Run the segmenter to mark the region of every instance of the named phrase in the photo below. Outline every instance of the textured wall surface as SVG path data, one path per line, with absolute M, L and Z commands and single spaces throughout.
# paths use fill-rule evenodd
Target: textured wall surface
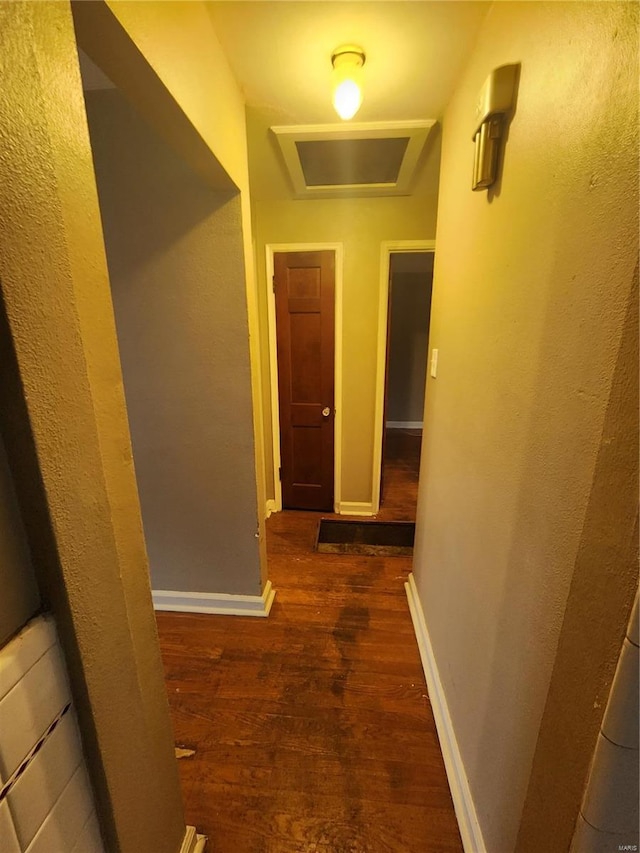
M 176 853 L 185 828 L 150 590 L 97 198 L 71 13 L 68 3 L 0 4 L 0 53 L 3 59 L 0 93 L 0 281 L 2 308 L 0 405 L 6 422 L 5 436 L 35 568 L 45 603 L 54 610 L 67 662 L 99 815 L 109 849 L 130 853 L 144 849 Z
M 332 242 L 344 245 L 343 312 L 342 501 L 371 502 L 380 270 L 380 244 L 387 240 L 431 240 L 435 233 L 440 144 L 439 128 L 432 131 L 413 195 L 406 197 L 294 200 L 281 166 L 269 138 L 269 126 L 277 122 L 248 110 L 249 151 L 255 221 L 255 237 L 260 298 L 261 337 L 263 365 L 263 406 L 265 413 L 265 446 L 267 497 L 273 497 L 273 470 L 267 318 L 267 291 L 265 264 L 265 245 L 272 243 Z
M 176 0 L 160 0 L 142 3 L 132 0 L 107 0 L 108 6 L 145 57 L 237 187 L 243 190 L 247 187 L 247 143 L 245 131 L 244 100 L 217 39 L 205 3 L 196 1 L 187 3 Z
M 223 188 L 232 182 L 239 191 L 243 248 L 246 310 L 250 332 L 249 344 L 252 382 L 252 417 L 255 448 L 254 452 L 262 583 L 266 582 L 266 550 L 264 524 L 265 502 L 262 399 L 257 288 L 251 239 L 251 221 L 244 100 L 217 38 L 205 2 L 162 0 L 141 3 L 124 0 L 92 2 L 73 5 L 79 44 L 114 82 L 163 139 L 215 189 Z
M 603 705 L 624 630 L 637 568 L 630 557 L 637 501 L 637 388 L 633 336 L 623 339 L 637 259 L 637 66 L 636 9 L 632 4 L 502 3 L 493 5 L 445 117 L 430 346 L 439 348 L 438 377 L 427 381 L 423 453 L 414 571 L 455 732 L 488 851 L 502 853 L 515 849 L 558 851 L 568 848 Z M 523 63 L 515 115 L 509 129 L 501 178 L 490 192 L 471 193 L 473 116 L 476 96 L 490 70 L 513 60 Z
M 154 589 L 259 595 L 261 591 L 254 448 L 252 424 L 248 330 L 239 199 L 210 190 L 135 113 L 117 90 L 87 93 L 86 100 L 102 215 L 145 532 Z
M 17 504 L 14 487 L 8 465 L 5 447 L 0 437 L 0 646 L 25 623 L 39 608 L 40 600 L 24 530 Z

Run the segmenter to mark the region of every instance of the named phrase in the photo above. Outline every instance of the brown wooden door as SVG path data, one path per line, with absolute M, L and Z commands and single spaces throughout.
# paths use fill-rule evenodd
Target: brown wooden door
M 274 259 L 281 458 L 281 473 L 283 506 L 287 508 L 333 511 L 334 475 L 334 291 L 335 259 L 333 251 L 275 253 Z

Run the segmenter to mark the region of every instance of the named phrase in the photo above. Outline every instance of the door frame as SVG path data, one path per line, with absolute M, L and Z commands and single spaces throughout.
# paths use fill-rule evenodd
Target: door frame
M 267 315 L 268 321 L 271 415 L 274 491 L 275 497 L 273 502 L 267 500 L 267 515 L 274 511 L 282 511 L 282 489 L 279 473 L 281 464 L 278 377 L 275 294 L 272 285 L 274 273 L 274 254 L 284 252 L 334 251 L 335 255 L 334 308 L 334 324 L 335 332 L 334 357 L 334 511 L 338 513 L 341 499 L 342 404 L 342 325 L 343 295 L 343 243 L 269 243 L 265 245 L 266 255 Z
M 375 409 L 372 479 L 372 503 L 373 515 L 380 510 L 383 441 L 384 433 L 384 412 L 386 380 L 387 340 L 390 264 L 390 258 L 392 253 L 435 252 L 436 240 L 413 240 L 385 241 L 381 243 L 377 349 Z

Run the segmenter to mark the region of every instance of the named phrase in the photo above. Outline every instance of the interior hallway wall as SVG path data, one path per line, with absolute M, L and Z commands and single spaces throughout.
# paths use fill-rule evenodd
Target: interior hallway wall
M 267 294 L 265 246 L 274 243 L 342 243 L 344 248 L 343 302 L 342 502 L 371 503 L 373 483 L 373 453 L 381 242 L 391 240 L 429 240 L 435 235 L 440 155 L 440 134 L 437 126 L 431 131 L 412 196 L 399 197 L 295 200 L 270 136 L 269 127 L 280 122 L 277 117 L 248 108 L 247 115 L 252 202 L 255 212 L 255 228 L 263 374 L 262 379 L 265 432 L 265 465 L 267 498 L 274 498 L 271 411 L 267 311 Z
M 428 378 L 414 571 L 436 661 L 488 852 L 568 850 L 602 710 L 622 639 L 635 584 L 634 525 L 637 502 L 637 321 L 633 321 L 634 273 L 638 255 L 637 134 L 638 120 L 637 6 L 628 3 L 494 3 L 445 116 L 430 347 L 439 348 L 438 377 Z M 502 176 L 489 192 L 471 192 L 473 153 L 471 134 L 477 95 L 491 69 L 516 60 L 522 63 L 516 112 L 507 135 Z
M 253 460 L 255 475 L 262 585 L 267 579 L 264 504 L 265 500 L 262 399 L 257 286 L 254 266 L 244 98 L 217 37 L 207 4 L 201 0 L 149 0 L 143 3 L 132 0 L 81 0 L 72 4 L 79 45 L 120 89 L 154 128 L 192 167 L 216 188 L 231 184 L 238 189 L 244 264 L 244 282 L 251 368 L 252 420 L 254 439 Z
M 256 595 L 261 593 L 248 331 L 239 197 L 210 190 L 134 112 L 118 89 L 88 92 L 86 100 L 97 179 L 144 526 L 154 589 Z
M 45 606 L 53 612 L 65 656 L 105 846 L 111 851 L 176 853 L 186 831 L 151 595 L 104 246 L 70 3 L 50 3 L 0 3 L 0 54 L 3 59 L 0 95 L 0 391 L 3 435 L 40 592 Z
M 400 258 L 408 256 L 391 255 L 391 280 L 390 323 L 386 412 L 386 422 L 422 422 L 428 356 L 427 355 L 434 254 L 430 252 L 417 256 L 423 260 L 424 270 L 417 272 L 404 270 Z
M 18 506 L 3 439 L 0 436 L 0 646 L 21 628 L 40 607 L 40 597 L 36 583 L 25 533 Z

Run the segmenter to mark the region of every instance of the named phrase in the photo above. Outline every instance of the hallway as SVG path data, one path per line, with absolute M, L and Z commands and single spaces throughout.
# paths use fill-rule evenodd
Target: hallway
M 283 512 L 272 516 L 267 523 L 270 576 L 278 593 L 268 620 L 158 613 L 158 625 L 177 745 L 195 750 L 195 756 L 179 760 L 187 821 L 209 836 L 214 853 L 416 853 L 462 850 L 403 585 L 411 566 L 410 558 L 352 558 L 314 553 L 313 546 L 319 513 Z M 395 452 L 404 436 L 392 436 L 386 463 L 387 497 L 382 518 L 414 518 L 419 437 L 411 436 L 413 466 Z

